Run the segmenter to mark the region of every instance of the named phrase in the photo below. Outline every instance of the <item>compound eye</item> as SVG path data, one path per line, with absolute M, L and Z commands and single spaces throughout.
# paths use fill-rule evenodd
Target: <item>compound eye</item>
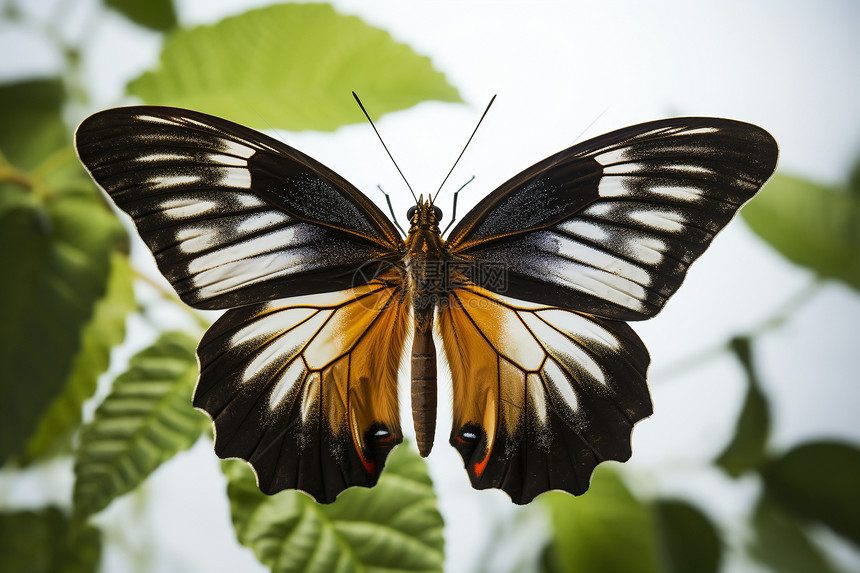
M 417 206 L 412 206 L 407 212 L 407 217 L 410 222 L 412 221 L 414 217 L 417 212 L 418 208 Z
M 442 210 L 438 207 L 434 205 L 433 208 L 434 215 L 437 222 L 441 221 L 443 216 Z

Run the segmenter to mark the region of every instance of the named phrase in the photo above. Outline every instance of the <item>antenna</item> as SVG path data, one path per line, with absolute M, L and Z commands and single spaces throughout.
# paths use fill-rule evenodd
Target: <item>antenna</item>
M 472 133 L 463 149 L 439 187 L 439 188 L 430 203 L 434 203 L 436 198 L 447 180 L 451 174 L 473 138 L 477 130 L 490 108 L 496 98 L 494 94 Z
M 607 112 L 610 106 L 608 106 L 596 116 L 579 134 L 571 143 L 569 146 L 575 145 L 590 128 Z
M 352 90 L 352 94 L 366 117 L 370 123 L 379 140 L 400 174 L 417 204 L 418 203 L 418 199 L 415 194 L 402 171 L 397 164 L 384 142 L 376 127 L 362 103 L 356 93 Z

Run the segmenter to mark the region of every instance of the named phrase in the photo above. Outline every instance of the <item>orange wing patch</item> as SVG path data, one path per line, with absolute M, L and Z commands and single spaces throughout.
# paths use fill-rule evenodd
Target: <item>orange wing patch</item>
M 652 413 L 645 377 L 649 358 L 644 345 L 626 324 L 562 309 L 508 298 L 470 284 L 453 290 L 440 309 L 438 322 L 446 358 L 452 371 L 454 406 L 451 443 L 461 454 L 474 487 L 504 489 L 516 503 L 527 503 L 544 491 L 557 488 L 578 495 L 587 489 L 592 471 L 599 462 L 609 459 L 624 461 L 630 457 L 630 433 L 634 424 Z
M 321 502 L 331 502 L 342 490 L 353 485 L 370 486 L 375 484 L 391 449 L 402 440 L 397 399 L 397 376 L 408 332 L 409 306 L 398 270 L 389 277 L 378 279 L 359 287 L 335 292 L 284 299 L 228 311 L 205 335 L 198 348 L 201 372 L 193 403 L 208 413 L 216 425 L 216 451 L 221 458 L 236 457 L 247 460 L 255 470 L 260 488 L 268 494 L 292 487 L 306 492 Z

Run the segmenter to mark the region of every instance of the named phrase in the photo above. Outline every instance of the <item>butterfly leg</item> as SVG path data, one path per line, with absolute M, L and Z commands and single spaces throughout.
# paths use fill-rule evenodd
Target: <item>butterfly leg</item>
M 398 222 L 391 203 L 389 194 L 388 194 L 382 189 L 380 185 L 377 185 L 377 188 L 382 192 L 385 197 L 393 222 L 403 235 L 406 235 L 405 231 L 401 228 Z
M 456 220 L 456 208 L 458 196 L 459 192 L 468 184 L 475 179 L 474 175 L 454 193 L 453 200 L 451 220 L 441 234 L 444 235 Z

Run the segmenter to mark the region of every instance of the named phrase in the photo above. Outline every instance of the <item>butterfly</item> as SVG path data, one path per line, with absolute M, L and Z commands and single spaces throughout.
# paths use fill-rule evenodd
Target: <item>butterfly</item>
M 614 131 L 556 153 L 515 176 L 484 198 L 442 239 L 440 208 L 422 196 L 409 211 L 406 238 L 374 203 L 334 171 L 280 141 L 227 120 L 184 109 L 142 106 L 105 110 L 86 119 L 77 129 L 75 143 L 81 163 L 121 210 L 130 215 L 159 268 L 185 303 L 199 309 L 227 309 L 201 339 L 197 350 L 200 372 L 192 403 L 214 420 L 216 454 L 249 461 L 265 494 L 295 488 L 326 504 L 349 486 L 374 486 L 390 451 L 403 440 L 398 408 L 398 371 L 410 339 L 413 419 L 419 453 L 429 454 L 435 430 L 437 357 L 434 335 L 438 337 L 453 381 L 453 422 L 449 442 L 459 451 L 474 488 L 501 488 L 519 505 L 550 489 L 583 494 L 598 462 L 630 458 L 632 426 L 653 412 L 645 377 L 650 355 L 628 323 L 657 315 L 715 236 L 774 173 L 779 149 L 771 135 L 759 127 L 731 120 L 693 117 L 658 120 Z

